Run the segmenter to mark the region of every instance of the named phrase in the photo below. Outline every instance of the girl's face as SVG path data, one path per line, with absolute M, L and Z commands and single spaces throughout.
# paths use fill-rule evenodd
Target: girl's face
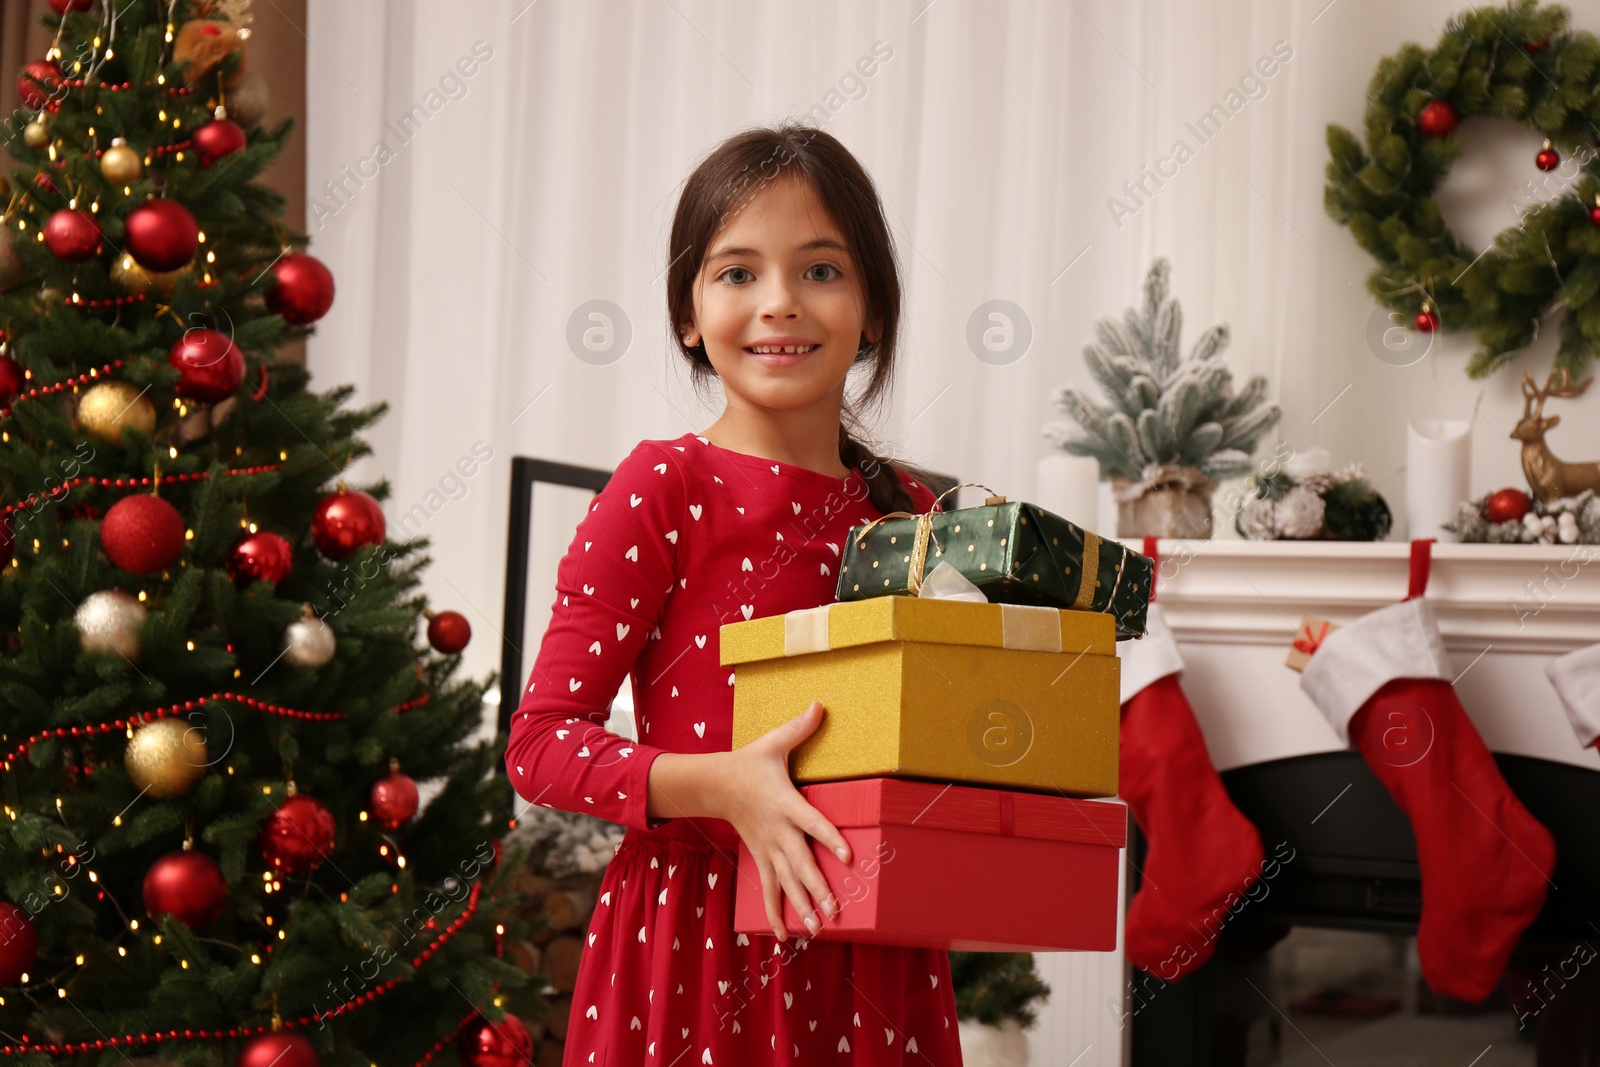
M 783 178 L 762 189 L 712 240 L 694 290 L 695 321 L 684 329 L 688 345 L 703 339 L 708 356 L 732 403 L 742 402 L 768 409 L 794 410 L 830 400 L 836 407 L 842 400 L 846 377 L 864 340 L 877 342 L 878 325 L 866 322 L 863 290 L 844 237 L 807 181 Z M 761 355 L 757 348 L 800 348 L 804 354 Z

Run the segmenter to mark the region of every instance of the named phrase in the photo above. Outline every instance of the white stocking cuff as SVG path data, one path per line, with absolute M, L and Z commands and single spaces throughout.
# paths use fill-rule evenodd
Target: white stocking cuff
M 1158 679 L 1182 671 L 1184 664 L 1171 632 L 1167 626 L 1158 605 L 1151 602 L 1148 610 L 1146 632 L 1142 638 L 1118 642 L 1117 652 L 1120 663 L 1120 700 L 1123 704 Z
M 1426 598 L 1418 598 L 1376 610 L 1330 633 L 1311 657 L 1301 677 L 1300 686 L 1318 706 L 1343 743 L 1348 744 L 1348 722 L 1385 683 L 1401 678 L 1450 679 L 1454 676 L 1432 609 Z
M 1595 744 L 1600 735 L 1600 644 L 1557 657 L 1547 664 L 1545 671 L 1561 700 L 1581 745 L 1586 748 Z

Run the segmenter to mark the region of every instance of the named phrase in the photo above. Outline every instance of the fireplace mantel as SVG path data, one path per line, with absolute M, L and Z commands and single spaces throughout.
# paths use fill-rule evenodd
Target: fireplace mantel
M 1410 548 L 1407 543 L 1283 542 L 1160 540 L 1157 595 L 1186 660 L 1184 683 L 1219 769 L 1341 748 L 1336 736 L 1298 687 L 1299 675 L 1283 665 L 1292 636 L 1303 617 L 1327 619 L 1338 625 L 1402 598 L 1406 592 Z M 1428 594 L 1458 674 L 1457 689 L 1490 749 L 1600 770 L 1600 753 L 1580 748 L 1542 668 L 1552 657 L 1600 642 L 1600 545 L 1527 546 L 1442 543 L 1434 546 Z

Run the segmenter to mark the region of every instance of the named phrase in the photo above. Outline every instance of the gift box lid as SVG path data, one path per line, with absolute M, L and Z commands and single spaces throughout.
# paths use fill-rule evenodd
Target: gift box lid
M 1119 847 L 1125 846 L 1127 806 L 1119 802 L 1085 800 L 980 787 L 892 778 L 874 778 L 801 786 L 801 795 L 836 827 L 899 825 L 1001 836 L 1023 837 Z
M 1116 624 L 1110 615 L 1040 606 L 974 602 L 900 595 L 829 604 L 720 626 L 719 637 L 720 661 L 723 666 L 895 640 L 1115 656 Z

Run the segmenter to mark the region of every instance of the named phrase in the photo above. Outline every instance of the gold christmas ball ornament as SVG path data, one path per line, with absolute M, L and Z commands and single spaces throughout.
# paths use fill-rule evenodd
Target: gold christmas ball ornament
M 187 273 L 192 273 L 190 265 L 166 272 L 151 272 L 142 267 L 131 255 L 124 253 L 113 261 L 110 271 L 111 280 L 122 290 L 131 294 L 145 293 L 153 290 L 169 294 L 176 286 L 179 279 Z
M 24 140 L 27 145 L 36 149 L 42 149 L 50 143 L 51 135 L 48 128 L 42 119 L 35 119 L 27 124 L 24 129 Z
M 140 653 L 140 635 L 148 613 L 134 596 L 114 589 L 92 593 L 81 603 L 74 616 L 74 623 L 79 632 L 81 646 L 85 652 L 111 656 L 119 655 L 131 661 L 137 660 Z
M 109 444 L 120 444 L 124 426 L 131 426 L 148 436 L 154 433 L 157 417 L 154 405 L 139 388 L 130 383 L 115 380 L 100 382 L 85 391 L 79 399 L 77 410 L 77 421 L 80 430 Z
M 130 781 L 154 798 L 164 799 L 188 794 L 208 769 L 208 752 L 203 732 L 188 720 L 180 718 L 163 718 L 140 727 L 129 742 L 125 753 L 125 764 Z
M 128 185 L 138 180 L 142 174 L 142 163 L 139 153 L 128 145 L 123 137 L 113 138 L 111 147 L 107 148 L 102 155 L 100 162 L 101 171 L 106 180 L 114 184 Z

